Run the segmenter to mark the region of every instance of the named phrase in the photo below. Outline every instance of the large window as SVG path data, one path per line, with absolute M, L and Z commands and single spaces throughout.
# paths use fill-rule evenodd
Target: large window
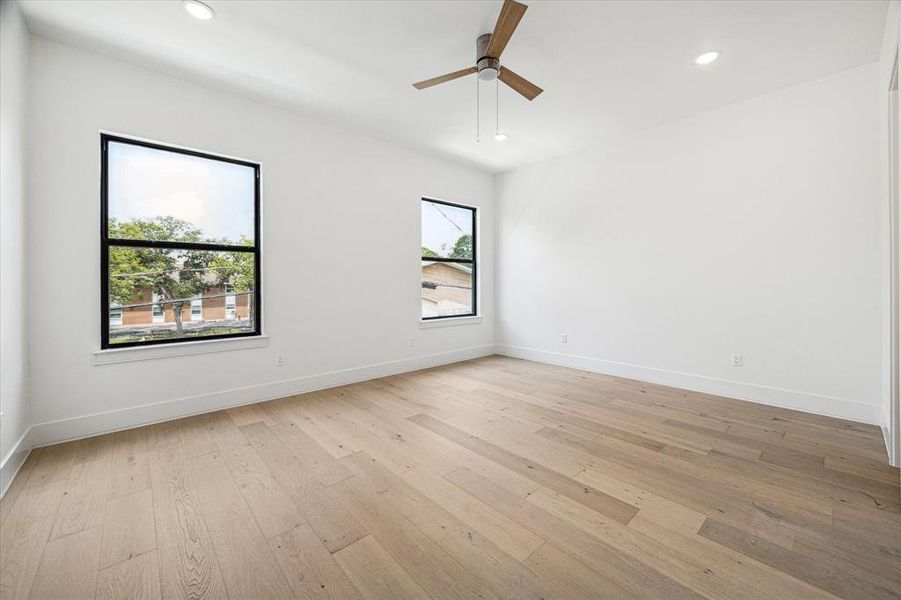
M 421 295 L 421 319 L 426 320 L 477 315 L 477 303 L 476 208 L 423 198 L 422 202 Z
M 260 279 L 259 168 L 257 164 L 102 134 L 101 211 L 101 254 L 102 348 L 106 348 L 259 335 L 261 318 Z

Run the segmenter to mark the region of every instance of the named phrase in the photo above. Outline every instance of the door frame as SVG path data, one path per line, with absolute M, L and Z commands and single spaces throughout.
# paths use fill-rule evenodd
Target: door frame
M 888 377 L 889 391 L 889 419 L 887 437 L 889 460 L 892 465 L 897 466 L 901 463 L 901 198 L 901 146 L 901 99 L 899 99 L 899 53 L 896 45 L 888 88 L 888 120 L 889 230 L 890 248 L 889 267 L 889 371 Z

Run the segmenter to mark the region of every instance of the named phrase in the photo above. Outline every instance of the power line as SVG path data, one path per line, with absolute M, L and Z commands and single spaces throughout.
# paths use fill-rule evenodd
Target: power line
M 222 266 L 220 267 L 186 268 L 180 268 L 157 271 L 140 272 L 130 273 L 111 273 L 109 277 L 120 277 L 141 276 L 160 275 L 169 273 L 188 272 L 197 272 L 234 269 L 238 268 L 231 266 Z
M 444 212 L 437 204 L 431 203 L 432 206 L 446 219 L 462 234 L 465 234 L 465 231 L 458 225 L 446 214 Z

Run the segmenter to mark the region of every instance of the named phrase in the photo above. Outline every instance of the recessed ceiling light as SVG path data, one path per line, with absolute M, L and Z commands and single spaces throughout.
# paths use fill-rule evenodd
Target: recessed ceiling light
M 215 13 L 210 6 L 198 0 L 184 0 L 184 9 L 192 16 L 200 20 L 209 20 L 213 18 Z
M 720 56 L 720 52 L 716 51 L 708 51 L 698 56 L 694 59 L 694 63 L 698 65 L 706 65 L 711 63 L 717 60 Z
M 508 137 L 507 134 L 501 132 L 497 132 L 494 137 L 495 140 L 501 142 L 507 140 Z

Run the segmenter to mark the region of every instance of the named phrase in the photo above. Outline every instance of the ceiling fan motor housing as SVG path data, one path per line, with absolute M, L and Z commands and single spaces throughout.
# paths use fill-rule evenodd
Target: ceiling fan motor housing
M 497 78 L 498 71 L 500 67 L 500 60 L 486 55 L 487 48 L 492 35 L 489 33 L 481 35 L 477 39 L 477 57 L 476 64 L 479 79 L 487 81 L 491 81 Z

